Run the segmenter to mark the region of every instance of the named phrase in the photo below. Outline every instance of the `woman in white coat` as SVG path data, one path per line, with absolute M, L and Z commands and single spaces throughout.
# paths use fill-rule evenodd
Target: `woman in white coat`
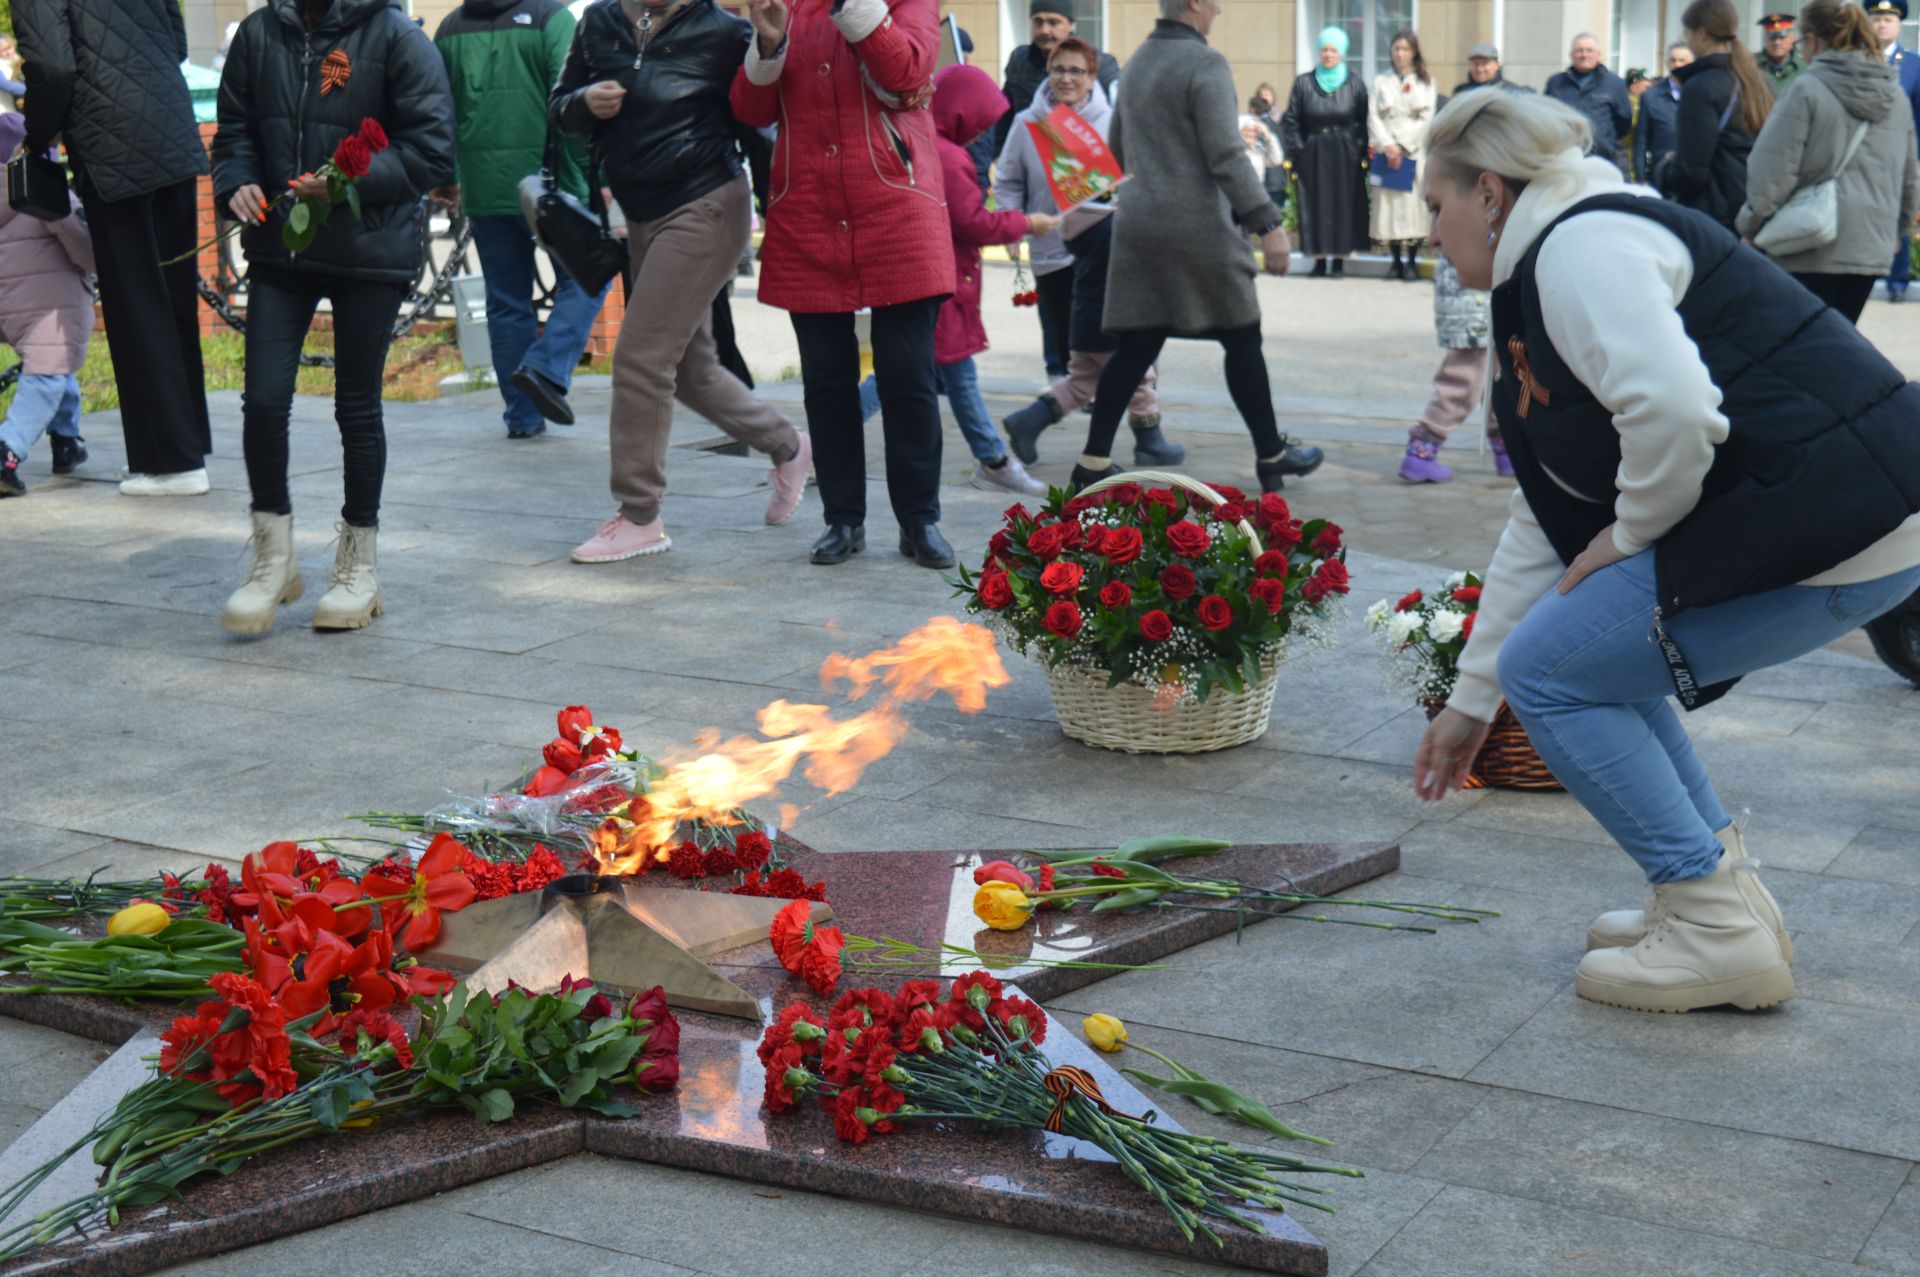
M 1385 173 L 1397 173 L 1411 161 L 1416 167 L 1424 149 L 1424 135 L 1433 118 L 1437 100 L 1436 88 L 1423 58 L 1417 36 L 1410 29 L 1397 32 L 1391 44 L 1392 71 L 1376 76 L 1369 99 L 1368 130 L 1374 157 L 1371 192 L 1370 237 L 1389 246 L 1393 259 L 1388 278 L 1418 281 L 1417 250 L 1429 231 L 1429 215 L 1415 180 L 1408 189 L 1394 189 Z

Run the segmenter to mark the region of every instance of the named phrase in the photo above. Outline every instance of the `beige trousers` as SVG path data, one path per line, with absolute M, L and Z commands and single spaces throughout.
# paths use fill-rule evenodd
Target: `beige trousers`
M 1413 439 L 1443 445 L 1452 433 L 1471 413 L 1481 400 L 1487 374 L 1489 353 L 1486 349 L 1446 349 L 1434 380 L 1431 399 L 1410 433 Z M 1489 434 L 1498 434 L 1497 427 L 1489 416 Z
M 1101 372 L 1112 357 L 1113 351 L 1097 352 L 1071 351 L 1067 376 L 1055 382 L 1048 392 L 1058 404 L 1063 413 L 1069 413 L 1094 400 Z M 1157 372 L 1151 365 L 1129 401 L 1129 417 L 1149 417 L 1158 413 Z
M 711 303 L 732 276 L 750 238 L 751 196 L 745 175 L 657 219 L 628 225 L 633 271 L 627 309 L 613 356 L 610 434 L 612 460 L 611 491 L 623 514 L 641 525 L 657 519 L 666 486 L 666 460 L 675 398 L 737 440 L 780 461 L 791 459 L 800 444 L 795 426 L 720 365 L 711 328 Z

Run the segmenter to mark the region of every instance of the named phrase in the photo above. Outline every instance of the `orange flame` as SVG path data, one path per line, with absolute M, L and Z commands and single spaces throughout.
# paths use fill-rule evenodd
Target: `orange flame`
M 874 707 L 846 719 L 835 719 L 829 706 L 776 700 L 762 709 L 755 720 L 765 740 L 742 735 L 725 741 L 707 740 L 685 755 L 661 760 L 666 772 L 631 807 L 629 826 L 595 839 L 595 854 L 604 872 L 632 873 L 666 857 L 685 821 L 732 824 L 734 810 L 775 794 L 796 768 L 804 767 L 805 780 L 832 796 L 854 787 L 868 767 L 891 751 L 908 733 L 901 706 L 945 693 L 963 713 L 982 710 L 987 690 L 1009 683 L 989 630 L 938 616 L 905 636 L 897 645 L 856 659 L 835 652 L 822 665 L 823 688 L 845 681 L 850 700 L 859 700 L 878 683 L 882 691 Z M 780 819 L 790 823 L 795 808 L 783 803 Z

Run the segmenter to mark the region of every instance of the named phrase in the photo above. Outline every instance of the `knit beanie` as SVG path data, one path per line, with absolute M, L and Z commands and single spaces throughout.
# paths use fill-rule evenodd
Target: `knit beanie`
M 1058 14 L 1067 18 L 1069 22 L 1077 21 L 1074 6 L 1074 0 L 1030 0 L 1030 16 L 1046 13 Z

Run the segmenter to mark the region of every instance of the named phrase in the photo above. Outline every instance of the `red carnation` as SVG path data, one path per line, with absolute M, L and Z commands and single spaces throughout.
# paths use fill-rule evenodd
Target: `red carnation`
M 1425 600 L 1422 591 L 1414 590 L 1403 597 L 1394 604 L 1393 611 L 1397 613 L 1404 613 L 1420 605 Z
M 1043 619 L 1047 629 L 1056 636 L 1069 639 L 1076 637 L 1082 628 L 1083 620 L 1082 614 L 1078 606 L 1069 601 L 1061 600 L 1048 608 L 1044 615 Z
M 1159 578 L 1160 583 L 1168 598 L 1178 601 L 1191 597 L 1197 589 L 1198 585 L 1197 577 L 1191 569 L 1182 564 L 1170 564 L 1162 570 Z
M 1477 617 L 1477 612 L 1467 614 L 1462 624 L 1461 637 L 1463 642 L 1471 637 L 1475 621 Z
M 790 972 L 798 972 L 800 953 L 806 941 L 811 911 L 809 902 L 795 901 L 780 910 L 770 926 L 770 941 L 778 959 L 783 967 Z
M 1079 564 L 1061 561 L 1048 564 L 1041 574 L 1040 583 L 1047 592 L 1056 596 L 1070 596 L 1078 590 L 1085 571 Z
M 1137 559 L 1144 544 L 1143 535 L 1137 527 L 1123 526 L 1110 529 L 1105 535 L 1101 549 L 1110 562 L 1116 565 L 1123 565 Z
M 771 842 L 763 832 L 751 831 L 736 836 L 733 841 L 735 853 L 740 869 L 757 869 L 765 864 L 771 852 Z
M 1116 580 L 1110 582 L 1100 590 L 1098 597 L 1101 604 L 1112 610 L 1122 610 L 1131 603 L 1132 593 L 1130 586 L 1123 581 Z
M 1279 613 L 1284 608 L 1285 582 L 1279 578 L 1265 577 L 1256 580 L 1250 584 L 1248 591 L 1251 597 L 1265 602 L 1270 614 Z
M 1483 591 L 1478 587 L 1463 587 L 1454 591 L 1451 596 L 1454 602 L 1462 604 L 1477 604 L 1481 597 Z
M 332 159 L 333 165 L 342 176 L 350 180 L 356 180 L 365 176 L 370 167 L 372 151 L 366 140 L 357 133 L 343 139 L 337 146 Z
M 1169 526 L 1166 531 L 1169 544 L 1175 553 L 1185 558 L 1196 558 L 1204 554 L 1211 544 L 1211 537 L 1205 530 L 1193 522 L 1183 520 Z
M 372 117 L 364 117 L 358 134 L 373 155 L 388 149 L 389 143 L 388 135 L 380 123 Z
M 705 874 L 705 861 L 702 852 L 692 841 L 684 841 L 670 851 L 667 869 L 672 876 L 682 878 L 696 878 Z
M 1170 616 L 1164 611 L 1155 609 L 1146 613 L 1139 622 L 1139 628 L 1142 635 L 1151 642 L 1165 642 L 1171 637 L 1173 628 Z

